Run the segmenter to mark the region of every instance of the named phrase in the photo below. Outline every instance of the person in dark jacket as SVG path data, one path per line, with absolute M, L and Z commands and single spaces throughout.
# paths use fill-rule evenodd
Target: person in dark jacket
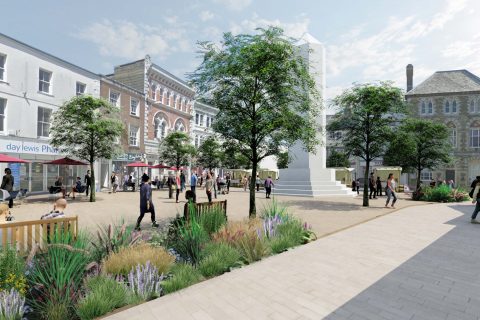
M 89 194 L 89 189 L 91 188 L 92 182 L 91 176 L 90 174 L 90 170 L 87 170 L 87 172 L 84 178 L 85 188 L 86 196 L 90 195 Z
M 6 168 L 4 172 L 5 172 L 5 175 L 3 176 L 2 183 L 0 188 L 7 191 L 11 194 L 13 190 L 14 180 L 14 178 L 11 173 L 11 169 L 10 168 Z M 9 201 L 9 205 L 8 203 L 9 208 L 13 208 L 13 199 L 11 195 L 10 194 Z
M 372 199 L 372 194 L 374 199 L 376 198 L 376 184 L 374 176 L 374 173 L 372 172 L 369 179 L 369 188 L 370 190 L 369 199 Z
M 150 212 L 151 216 L 152 226 L 155 227 L 159 226 L 155 219 L 155 210 L 154 205 L 152 199 L 152 191 L 151 186 L 149 182 L 149 177 L 145 174 L 142 178 L 142 183 L 140 187 L 140 215 L 137 220 L 137 224 L 136 225 L 135 230 L 140 231 L 140 224 L 146 212 Z
M 378 196 L 382 196 L 382 184 L 380 178 L 381 177 L 377 177 L 376 184 L 376 195 Z

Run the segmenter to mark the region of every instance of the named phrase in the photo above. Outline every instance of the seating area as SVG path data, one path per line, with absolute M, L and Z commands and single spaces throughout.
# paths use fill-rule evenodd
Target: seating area
M 213 207 L 219 208 L 224 214 L 227 219 L 227 200 L 222 200 L 224 201 L 216 201 L 209 203 L 210 202 L 194 203 L 196 212 L 199 216 L 200 215 L 207 210 L 212 208 Z M 188 207 L 189 203 L 186 203 L 184 207 L 184 216 L 188 221 L 189 215 L 189 209 Z

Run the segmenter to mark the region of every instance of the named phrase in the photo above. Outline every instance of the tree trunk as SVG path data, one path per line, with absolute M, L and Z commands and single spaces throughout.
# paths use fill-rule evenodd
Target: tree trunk
M 95 194 L 96 190 L 95 175 L 94 166 L 94 162 L 91 161 L 90 163 L 91 179 L 92 185 L 91 183 L 90 190 L 90 202 L 95 202 L 96 200 L 96 196 Z
M 255 201 L 256 185 L 257 165 L 257 163 L 252 163 L 253 167 L 252 168 L 252 174 L 250 184 L 250 189 L 249 210 L 249 218 L 252 219 L 256 217 L 256 205 Z
M 418 191 L 420 187 L 421 181 L 421 173 L 422 169 L 418 168 L 417 169 L 417 176 L 416 187 L 416 191 Z
M 369 198 L 368 196 L 369 190 L 368 186 L 369 188 L 368 182 L 369 184 L 369 179 L 370 161 L 368 160 L 366 160 L 365 174 L 364 183 L 363 202 L 363 206 L 368 208 L 369 204 Z

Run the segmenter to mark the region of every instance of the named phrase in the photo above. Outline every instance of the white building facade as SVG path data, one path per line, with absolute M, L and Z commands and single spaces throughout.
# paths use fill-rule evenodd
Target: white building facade
M 100 79 L 98 75 L 4 35 L 0 33 L 0 153 L 6 154 L 31 161 L 23 165 L 14 164 L 2 164 L 1 171 L 7 166 L 12 169 L 16 182 L 14 187 L 27 189 L 32 192 L 39 192 L 46 191 L 59 175 L 64 176 L 65 185 L 77 176 L 81 176 L 87 168 L 82 166 L 78 168 L 53 166 L 42 164 L 47 161 L 62 157 L 49 143 L 49 132 L 52 121 L 52 115 L 65 102 L 77 95 L 86 94 L 99 98 L 100 90 Z
M 192 140 L 196 148 L 200 146 L 203 141 L 214 134 L 214 132 L 212 128 L 213 122 L 219 109 L 204 103 L 195 100 L 192 122 L 191 127 L 192 128 L 191 133 Z

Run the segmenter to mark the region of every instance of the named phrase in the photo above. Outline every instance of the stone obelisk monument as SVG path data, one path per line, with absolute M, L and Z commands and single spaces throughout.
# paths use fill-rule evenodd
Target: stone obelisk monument
M 279 179 L 275 186 L 275 195 L 286 195 L 305 196 L 309 197 L 338 195 L 353 196 L 354 193 L 344 185 L 335 180 L 335 170 L 326 168 L 326 119 L 324 99 L 325 89 L 325 50 L 323 45 L 308 33 L 303 36 L 298 44 L 299 53 L 306 61 L 309 67 L 309 71 L 315 80 L 317 89 L 320 94 L 320 103 L 322 107 L 317 119 L 317 124 L 321 130 L 317 134 L 320 142 L 315 153 L 310 153 L 304 150 L 302 144 L 299 142 L 289 149 L 289 155 L 292 160 L 287 169 L 281 169 L 279 173 Z

